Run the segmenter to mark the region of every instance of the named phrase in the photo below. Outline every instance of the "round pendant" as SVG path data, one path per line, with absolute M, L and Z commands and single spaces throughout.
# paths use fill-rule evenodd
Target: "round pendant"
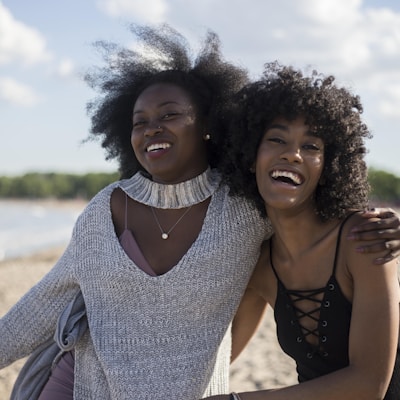
M 166 233 L 162 233 L 161 237 L 163 237 L 161 238 L 165 240 L 168 239 L 169 235 Z

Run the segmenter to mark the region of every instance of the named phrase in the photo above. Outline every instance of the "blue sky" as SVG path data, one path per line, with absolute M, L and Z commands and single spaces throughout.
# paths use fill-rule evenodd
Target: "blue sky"
M 264 0 L 84 0 L 55 1 L 51 0 L 0 0 L 0 175 L 15 175 L 31 171 L 57 171 L 79 173 L 95 171 L 116 171 L 116 163 L 105 161 L 103 150 L 98 142 L 81 143 L 88 136 L 89 120 L 86 114 L 86 103 L 96 95 L 82 81 L 82 75 L 88 67 L 100 64 L 100 59 L 90 44 L 101 38 L 132 46 L 132 38 L 125 26 L 130 22 L 142 24 L 167 22 L 187 37 L 195 49 L 208 28 L 220 35 L 225 57 L 246 66 L 255 78 L 261 73 L 263 63 L 274 60 L 301 68 L 314 68 L 325 74 L 334 74 L 338 81 L 360 95 L 365 108 L 364 117 L 375 137 L 366 143 L 370 151 L 367 158 L 368 165 L 400 175 L 400 21 L 400 2 L 396 0 Z

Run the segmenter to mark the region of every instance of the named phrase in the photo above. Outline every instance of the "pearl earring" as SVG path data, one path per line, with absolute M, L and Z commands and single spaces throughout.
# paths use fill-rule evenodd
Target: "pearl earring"
M 204 140 L 207 141 L 211 139 L 211 135 L 209 134 L 204 134 L 203 137 Z

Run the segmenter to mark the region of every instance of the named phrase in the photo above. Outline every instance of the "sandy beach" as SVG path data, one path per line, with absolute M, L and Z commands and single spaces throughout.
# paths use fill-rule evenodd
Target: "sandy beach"
M 276 387 L 296 383 L 296 377 L 294 365 L 290 359 L 280 350 L 275 337 L 275 328 L 271 312 L 269 310 L 258 332 L 244 351 L 232 365 L 231 374 L 231 390 L 236 391 L 242 391 Z M 52 267 L 64 249 L 57 247 L 33 255 L 0 262 L 0 317 L 32 286 Z M 19 370 L 23 364 L 23 359 L 0 371 L 0 400 L 5 400 L 9 398 L 13 383 Z

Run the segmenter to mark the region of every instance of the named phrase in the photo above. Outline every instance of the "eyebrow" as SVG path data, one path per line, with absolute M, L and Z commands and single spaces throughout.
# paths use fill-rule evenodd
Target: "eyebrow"
M 267 131 L 270 129 L 279 129 L 288 132 L 289 130 L 287 126 L 288 125 L 277 124 L 279 123 L 275 123 L 273 124 L 269 124 L 271 125 L 267 126 L 266 131 Z M 314 134 L 309 130 L 307 130 L 306 135 L 307 136 L 312 137 L 323 140 L 322 139 Z
M 172 104 L 179 105 L 181 104 L 177 102 L 172 100 L 168 100 L 168 101 L 163 102 L 157 105 L 158 108 L 160 108 L 166 105 Z M 134 115 L 139 113 L 143 113 L 144 111 L 139 109 L 139 110 L 134 111 L 133 114 Z
M 274 123 L 275 124 L 271 124 L 267 126 L 266 130 L 273 129 L 279 129 L 283 130 L 288 131 L 288 129 L 286 125 L 285 125 Z

